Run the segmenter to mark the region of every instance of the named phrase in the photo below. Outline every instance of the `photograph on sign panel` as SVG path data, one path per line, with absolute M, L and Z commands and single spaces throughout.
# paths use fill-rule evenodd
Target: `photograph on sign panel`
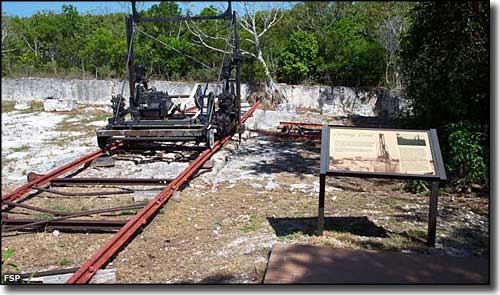
M 401 170 L 403 173 L 435 175 L 434 167 L 431 150 L 430 150 L 428 134 L 424 132 L 408 132 L 404 133 L 396 133 L 397 141 L 401 162 Z
M 423 132 L 401 132 L 382 130 L 339 129 L 331 128 L 330 159 L 329 170 L 346 171 L 391 173 L 420 174 L 428 174 L 432 175 L 435 173 L 428 141 L 427 133 Z
M 407 136 L 402 135 L 399 133 L 397 133 L 397 141 L 398 145 L 402 145 L 419 146 L 426 146 L 426 142 L 425 140 L 420 138 L 419 134 Z

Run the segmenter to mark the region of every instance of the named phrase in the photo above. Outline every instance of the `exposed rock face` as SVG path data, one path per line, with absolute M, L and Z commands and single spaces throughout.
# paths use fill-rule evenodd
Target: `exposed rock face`
M 396 115 L 401 112 L 408 109 L 408 101 L 399 95 L 376 90 L 365 90 L 341 86 L 312 86 L 279 84 L 287 101 L 278 106 L 279 111 L 293 112 L 298 108 L 304 108 L 319 111 L 323 113 L 336 116 L 357 115 L 363 116 Z M 109 105 L 111 97 L 123 91 L 124 97 L 129 97 L 128 85 L 118 80 L 75 80 L 36 78 L 22 78 L 20 79 L 2 79 L 2 100 L 14 100 L 18 101 L 41 100 L 50 97 L 60 100 L 73 100 L 82 103 Z M 158 90 L 166 91 L 170 94 L 189 94 L 196 83 L 161 81 L 151 81 L 150 85 Z M 242 98 L 250 96 L 248 85 L 242 84 Z M 207 92 L 220 90 L 221 84 L 209 84 Z M 205 83 L 199 83 L 204 87 Z
M 98 103 L 109 102 L 111 97 L 114 81 L 96 80 L 56 79 L 36 78 L 22 78 L 20 79 L 2 79 L 2 100 L 42 100 L 50 97 L 56 99 L 61 99 L 65 100 L 72 99 L 79 101 L 91 103 Z
M 116 80 L 89 80 L 67 79 L 37 78 L 22 78 L 18 79 L 2 79 L 2 86 L 1 84 L 2 95 L 1 100 L 43 100 L 49 98 L 65 100 L 75 100 L 82 103 L 99 104 L 110 104 L 110 100 L 112 96 L 123 92 L 124 97 L 129 97 L 129 91 L 128 82 Z M 166 91 L 170 94 L 189 94 L 196 83 L 161 81 L 151 81 L 149 85 L 160 91 Z M 217 84 L 209 83 L 207 90 L 207 94 L 211 91 L 221 90 L 222 84 Z M 242 96 L 246 98 L 246 85 L 242 85 Z M 204 89 L 206 83 L 200 83 Z
M 362 116 L 395 115 L 408 108 L 408 103 L 406 99 L 380 91 L 372 90 L 368 91 L 349 87 L 339 86 L 332 87 L 326 86 L 316 86 L 286 85 L 280 84 L 288 101 L 280 106 L 280 110 L 293 111 L 299 108 L 313 109 L 318 110 L 325 114 L 337 116 L 357 115 Z

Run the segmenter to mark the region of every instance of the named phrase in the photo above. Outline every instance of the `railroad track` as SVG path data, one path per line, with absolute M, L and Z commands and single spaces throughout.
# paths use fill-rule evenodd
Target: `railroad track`
M 130 178 L 92 178 L 60 177 L 79 169 L 84 170 L 96 159 L 104 155 L 118 152 L 124 143 L 119 142 L 115 143 L 102 150 L 94 151 L 71 162 L 42 175 L 34 173 L 28 174 L 28 183 L 16 189 L 2 197 L 2 233 L 25 231 L 36 231 L 55 230 L 75 232 L 116 232 L 113 236 L 89 259 L 74 273 L 66 283 L 71 284 L 84 284 L 89 282 L 97 271 L 101 268 L 119 251 L 127 244 L 138 230 L 148 223 L 159 210 L 181 186 L 195 174 L 209 158 L 229 140 L 234 135 L 229 135 L 215 142 L 212 149 L 203 149 L 193 161 L 176 177 L 172 179 Z M 75 199 L 94 198 L 114 198 L 119 199 L 120 195 L 130 194 L 137 190 L 122 187 L 139 186 L 161 186 L 161 191 L 150 201 L 146 203 L 73 212 L 69 212 L 25 204 L 24 200 L 30 200 L 42 194 L 48 194 L 47 198 L 71 198 L 72 203 Z M 50 218 L 8 218 L 14 208 L 19 208 L 43 215 L 48 215 Z M 255 103 L 240 119 L 243 124 L 258 107 L 260 103 Z M 73 188 L 76 186 L 85 187 L 87 191 L 77 192 L 51 188 L 56 187 Z M 114 186 L 113 191 L 87 190 L 96 186 Z M 115 219 L 87 219 L 94 215 L 102 215 L 106 212 Z M 131 219 L 123 219 L 123 213 L 132 210 L 139 210 Z M 116 185 L 122 186 L 116 190 Z
M 321 132 L 322 124 L 313 123 L 297 122 L 289 122 L 283 121 L 279 124 L 277 132 L 270 131 L 256 130 L 250 130 L 253 132 L 273 138 L 292 140 L 298 141 L 317 140 L 321 140 Z

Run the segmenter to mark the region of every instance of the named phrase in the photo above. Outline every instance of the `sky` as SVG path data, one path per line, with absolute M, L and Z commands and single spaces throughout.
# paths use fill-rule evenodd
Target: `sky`
M 51 10 L 57 13 L 61 13 L 61 8 L 63 4 L 76 6 L 78 13 L 85 13 L 100 14 L 114 12 L 128 12 L 131 6 L 130 2 L 120 1 L 113 2 L 99 1 L 90 1 L 88 2 L 78 1 L 3 1 L 1 3 L 3 13 L 9 16 L 16 16 L 25 17 L 30 16 L 39 11 L 44 10 Z M 212 2 L 208 1 L 199 2 L 191 1 L 178 1 L 178 3 L 184 13 L 189 8 L 193 13 L 197 13 L 203 8 L 211 4 L 217 7 L 227 7 L 227 1 L 216 1 Z M 159 4 L 161 1 L 152 1 L 150 2 L 137 2 L 138 10 L 148 8 L 154 4 Z M 267 7 L 274 3 L 258 3 L 256 7 Z M 288 8 L 294 5 L 289 2 L 282 2 L 283 8 Z

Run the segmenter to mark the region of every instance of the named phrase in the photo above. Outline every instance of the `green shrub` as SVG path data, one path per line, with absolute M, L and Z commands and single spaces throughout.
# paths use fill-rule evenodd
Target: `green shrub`
M 487 144 L 486 140 L 487 136 L 478 130 L 482 130 L 479 124 L 475 124 L 467 121 L 450 124 L 448 128 L 448 142 L 449 146 L 447 154 L 447 167 L 451 174 L 456 177 L 458 184 L 467 185 L 488 176 L 488 157 Z
M 62 258 L 59 262 L 60 267 L 61 266 L 65 266 L 70 264 L 71 262 L 70 260 L 66 258 Z
M 241 77 L 243 81 L 248 81 L 248 83 L 253 84 L 257 84 L 266 82 L 266 79 L 265 70 L 262 64 L 256 60 L 251 58 L 245 58 L 245 59 L 241 64 Z
M 414 193 L 414 194 L 423 192 L 427 190 L 426 182 L 422 180 L 413 179 L 407 181 L 404 187 L 404 190 L 408 192 Z

